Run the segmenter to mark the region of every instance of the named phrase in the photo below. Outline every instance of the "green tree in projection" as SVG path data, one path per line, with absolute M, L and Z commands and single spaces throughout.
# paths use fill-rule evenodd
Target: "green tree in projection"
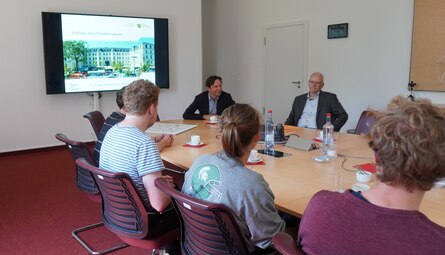
M 74 64 L 74 68 L 76 72 L 78 72 L 79 64 L 79 63 L 84 62 L 86 62 L 87 58 L 87 48 L 88 44 L 84 41 L 64 41 L 63 46 L 63 51 L 65 64 L 70 67 L 70 64 Z
M 149 63 L 144 63 L 146 64 L 142 65 L 138 71 L 139 72 L 139 76 L 142 72 L 148 72 L 151 66 L 151 64 Z
M 124 67 L 123 63 L 120 61 L 116 61 L 112 63 L 113 70 L 114 70 L 120 73 L 122 73 L 122 71 Z

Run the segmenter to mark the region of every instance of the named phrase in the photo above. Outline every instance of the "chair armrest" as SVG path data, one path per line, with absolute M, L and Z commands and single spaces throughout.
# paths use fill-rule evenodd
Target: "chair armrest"
M 173 180 L 173 182 L 178 190 L 181 190 L 184 180 L 185 171 L 177 170 L 169 168 L 163 168 L 165 169 L 161 172 L 165 175 L 169 175 L 172 176 Z
M 296 240 L 295 240 L 288 234 L 284 232 L 281 232 L 276 234 L 273 238 L 273 244 L 276 250 L 282 254 L 283 255 L 302 255 L 304 254 L 300 248 L 298 246 Z

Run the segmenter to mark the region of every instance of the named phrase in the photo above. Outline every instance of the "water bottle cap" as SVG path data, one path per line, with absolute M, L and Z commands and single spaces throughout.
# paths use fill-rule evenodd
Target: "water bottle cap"
M 327 118 L 328 117 L 331 117 L 331 113 L 326 113 Z
M 272 113 L 272 110 L 268 110 L 268 113 Z

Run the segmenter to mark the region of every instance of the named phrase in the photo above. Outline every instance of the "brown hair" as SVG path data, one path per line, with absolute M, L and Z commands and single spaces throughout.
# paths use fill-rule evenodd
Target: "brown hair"
M 372 130 L 370 146 L 375 152 L 378 169 L 377 178 L 381 181 L 388 184 L 401 184 L 410 191 L 417 189 L 426 191 L 431 189 L 436 181 L 440 178 L 445 177 L 445 115 L 443 111 L 437 107 L 433 106 L 429 100 L 425 99 L 418 99 L 413 102 L 399 97 L 393 98 L 394 103 L 390 103 L 390 111 L 379 116 L 375 125 Z
M 216 75 L 213 75 L 209 76 L 206 80 L 206 84 L 205 82 L 206 87 L 210 88 L 215 82 L 216 80 L 220 80 L 222 84 L 222 78 Z
M 223 129 L 221 139 L 224 152 L 230 157 L 240 159 L 247 152 L 248 148 L 257 133 L 258 135 L 260 124 L 260 113 L 248 104 L 235 104 L 223 111 L 222 116 L 222 122 L 225 123 Z
M 127 113 L 130 114 L 140 115 L 145 114 L 149 107 L 153 104 L 157 104 L 160 91 L 159 87 L 155 86 L 151 81 L 140 79 L 134 81 L 127 86 L 125 88 L 123 95 L 123 99 L 125 108 Z

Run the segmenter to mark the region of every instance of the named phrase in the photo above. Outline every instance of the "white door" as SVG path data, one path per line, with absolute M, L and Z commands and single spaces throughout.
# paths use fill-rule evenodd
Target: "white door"
M 284 123 L 288 116 L 295 96 L 307 92 L 307 83 L 306 79 L 307 67 L 307 53 L 308 49 L 307 42 L 307 20 L 301 22 L 297 22 L 268 26 L 265 29 L 265 47 L 266 79 L 264 104 L 265 110 L 271 109 L 273 112 L 273 117 L 274 123 Z

